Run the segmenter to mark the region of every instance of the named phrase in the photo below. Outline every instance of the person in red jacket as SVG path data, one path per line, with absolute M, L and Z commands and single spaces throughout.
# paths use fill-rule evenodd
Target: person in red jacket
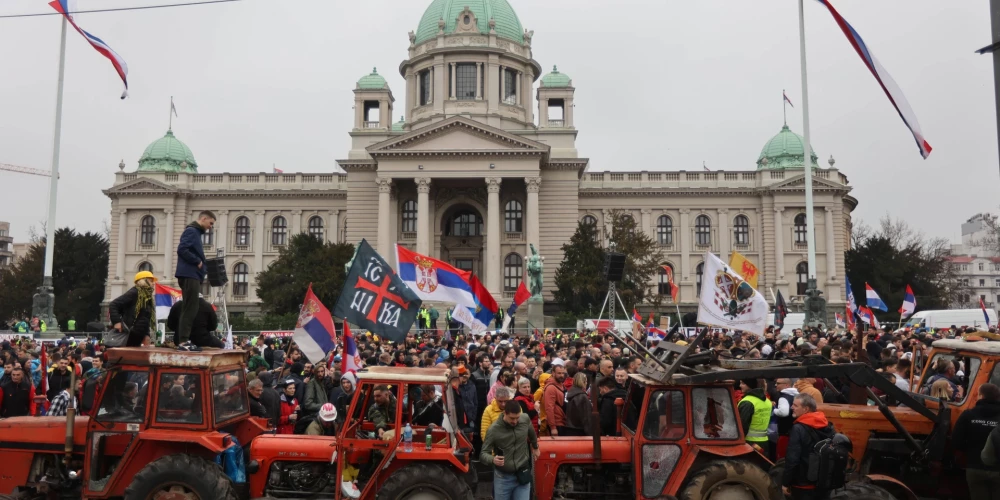
M 289 378 L 279 383 L 278 387 L 282 390 L 280 397 L 280 405 L 279 422 L 277 430 L 278 434 L 293 434 L 296 422 L 298 418 L 299 404 L 295 396 L 296 380 Z

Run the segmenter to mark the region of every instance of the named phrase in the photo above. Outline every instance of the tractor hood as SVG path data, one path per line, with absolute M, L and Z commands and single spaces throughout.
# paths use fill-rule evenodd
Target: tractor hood
M 250 460 L 257 459 L 262 465 L 266 462 L 275 461 L 324 461 L 328 463 L 332 462 L 333 454 L 336 450 L 337 438 L 329 436 L 285 435 L 266 434 L 255 437 L 252 442 L 250 454 Z
M 0 419 L 0 449 L 7 449 L 30 450 L 40 452 L 60 453 L 64 451 L 66 432 L 66 417 L 35 417 L 27 416 Z M 85 448 L 89 418 L 85 416 L 76 416 L 74 422 L 74 451 L 81 454 Z

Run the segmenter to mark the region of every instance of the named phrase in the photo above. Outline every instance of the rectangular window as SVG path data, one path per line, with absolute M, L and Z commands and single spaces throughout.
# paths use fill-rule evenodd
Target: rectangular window
M 454 259 L 454 266 L 458 269 L 466 271 L 473 271 L 473 259 Z
M 96 420 L 102 422 L 143 422 L 145 418 L 145 402 L 139 399 L 139 390 L 147 386 L 149 376 L 147 371 L 116 371 L 108 381 L 108 388 L 105 392 L 96 416 Z
M 476 96 L 476 85 L 477 81 L 476 72 L 476 64 L 472 63 L 461 63 L 456 65 L 456 98 L 460 100 L 474 100 Z
M 503 103 L 510 105 L 516 105 L 517 103 L 516 86 L 517 72 L 512 70 L 506 69 L 503 73 L 505 89 L 504 87 L 505 94 L 503 98 Z
M 1000 278 L 999 278 L 995 280 L 995 285 L 996 287 L 1000 287 Z
M 733 400 L 729 391 L 724 388 L 694 388 L 692 392 L 692 421 L 694 437 L 698 439 L 737 439 L 739 435 L 739 428 L 733 408 Z
M 228 372 L 212 374 L 213 398 L 216 425 L 244 415 L 249 414 L 245 377 L 242 369 Z
M 645 438 L 653 440 L 676 440 L 684 438 L 686 433 L 686 413 L 683 392 L 674 390 L 668 391 L 657 391 L 650 396 L 647 408 L 646 419 L 643 431 Z
M 983 271 L 984 269 L 984 265 L 983 263 L 979 263 L 978 266 L 979 271 Z
M 980 287 L 984 287 L 985 285 L 985 279 L 979 279 L 979 285 Z
M 419 87 L 420 105 L 426 105 L 431 103 L 431 87 L 432 83 L 430 75 L 432 71 L 428 70 L 421 71 L 418 76 Z
M 201 397 L 200 378 L 198 373 L 168 373 L 161 375 L 159 380 L 156 415 L 156 422 L 163 423 L 201 424 L 204 422 L 201 404 Z

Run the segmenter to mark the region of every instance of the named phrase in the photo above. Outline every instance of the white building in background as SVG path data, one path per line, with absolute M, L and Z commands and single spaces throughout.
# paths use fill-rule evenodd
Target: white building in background
M 997 255 L 995 237 L 987 220 L 991 214 L 976 214 L 961 225 L 963 243 L 951 245 L 951 261 L 958 279 L 963 290 L 958 295 L 951 308 L 978 308 L 981 298 L 988 309 L 997 309 L 1000 305 L 1000 255 Z
M 116 172 L 113 186 L 104 191 L 113 204 L 107 300 L 126 291 L 136 270 L 150 270 L 166 284 L 174 283 L 175 249 L 181 231 L 202 209 L 218 214 L 215 232 L 203 238 L 206 254 L 226 248 L 230 311 L 254 312 L 258 307 L 255 276 L 273 262 L 292 234 L 307 232 L 325 241 L 356 243 L 366 238 L 384 257 L 392 261 L 396 242 L 479 274 L 487 288 L 505 305 L 518 287 L 531 243 L 544 258 L 545 298 L 551 300 L 555 273 L 579 221 L 594 224 L 605 238 L 612 210 L 628 211 L 641 230 L 658 242 L 680 288 L 681 309 L 694 310 L 701 284 L 704 252 L 711 251 L 724 257 L 737 250 L 759 266 L 761 289 L 779 290 L 793 301 L 804 293 L 808 273 L 804 203 L 804 151 L 801 137 L 785 126 L 766 142 L 755 160 L 747 150 L 747 162 L 719 170 L 681 170 L 660 160 L 662 144 L 630 144 L 647 152 L 648 161 L 627 170 L 605 170 L 579 154 L 575 113 L 587 113 L 588 102 L 575 102 L 575 82 L 555 68 L 545 75 L 532 47 L 533 32 L 525 30 L 507 0 L 484 0 L 468 3 L 433 0 L 409 38 L 406 56 L 398 68 L 404 79 L 402 119 L 393 120 L 395 98 L 385 79 L 374 70 L 358 81 L 352 97 L 342 88 L 344 103 L 353 101 L 352 147 L 337 163 L 344 171 L 249 173 L 206 169 L 171 131 L 145 149 L 136 170 Z M 815 220 L 818 283 L 833 311 L 843 308 L 844 252 L 850 245 L 851 213 L 856 206 L 847 177 L 832 165 L 820 169 L 815 152 L 808 162 L 814 170 Z M 765 140 L 774 124 L 765 124 L 753 132 Z

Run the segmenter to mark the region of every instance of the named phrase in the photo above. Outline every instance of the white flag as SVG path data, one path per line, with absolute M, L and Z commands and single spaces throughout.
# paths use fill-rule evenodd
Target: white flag
M 500 330 L 499 329 L 500 333 L 506 333 L 511 321 L 511 316 L 509 315 L 505 315 L 503 321 L 502 326 Z
M 233 336 L 232 327 L 231 324 L 228 328 L 227 337 L 226 339 L 224 348 L 227 349 L 234 349 Z
M 704 257 L 704 272 L 697 321 L 701 324 L 740 330 L 762 335 L 767 325 L 768 313 L 768 305 L 765 298 L 747 282 L 734 270 L 709 251 Z
M 484 324 L 475 317 L 469 309 L 469 308 L 458 303 L 452 311 L 452 318 L 457 321 L 469 327 L 470 331 L 473 335 L 480 335 L 488 329 L 488 326 Z

